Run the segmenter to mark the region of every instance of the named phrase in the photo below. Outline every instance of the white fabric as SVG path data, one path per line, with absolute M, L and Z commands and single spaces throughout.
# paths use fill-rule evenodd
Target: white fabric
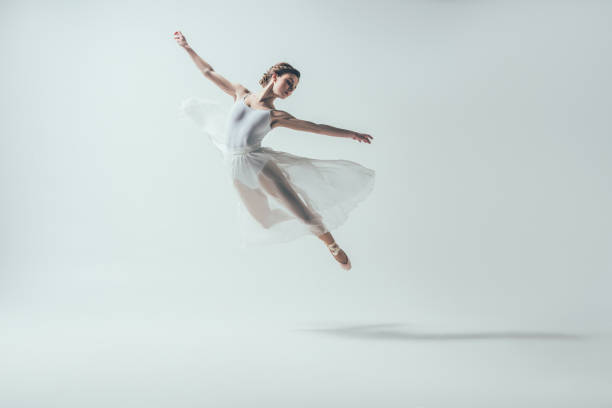
M 183 118 L 191 119 L 222 153 L 237 194 L 240 199 L 237 208 L 242 230 L 242 245 L 253 244 L 268 244 L 289 241 L 308 234 L 319 235 L 338 227 L 346 221 L 349 212 L 369 195 L 374 185 L 375 171 L 348 160 L 321 160 L 299 156 L 262 146 L 262 140 L 270 130 L 271 112 L 268 110 L 249 108 L 241 97 L 228 109 L 216 101 L 199 98 L 190 98 L 183 101 L 180 110 Z

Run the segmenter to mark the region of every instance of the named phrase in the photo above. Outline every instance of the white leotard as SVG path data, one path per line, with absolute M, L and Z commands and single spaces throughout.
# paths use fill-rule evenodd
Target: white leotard
M 271 130 L 270 121 L 270 110 L 258 109 L 251 108 L 247 106 L 244 99 L 250 94 L 246 94 L 241 98 L 238 97 L 231 110 L 228 118 L 226 140 L 228 150 L 230 153 L 239 154 L 253 151 L 261 147 L 261 143 L 266 134 Z

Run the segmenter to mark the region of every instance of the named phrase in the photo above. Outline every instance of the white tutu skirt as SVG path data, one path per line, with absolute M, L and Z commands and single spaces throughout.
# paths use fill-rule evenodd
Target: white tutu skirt
M 305 235 L 319 235 L 337 228 L 347 220 L 350 212 L 372 192 L 376 172 L 350 160 L 323 160 L 299 156 L 265 147 L 254 146 L 253 150 L 244 152 L 228 151 L 225 141 L 225 114 L 230 110 L 219 102 L 197 98 L 191 98 L 184 101 L 180 109 L 182 118 L 190 118 L 206 134 L 222 153 L 238 200 L 236 208 L 241 232 L 241 245 L 270 244 L 290 241 Z

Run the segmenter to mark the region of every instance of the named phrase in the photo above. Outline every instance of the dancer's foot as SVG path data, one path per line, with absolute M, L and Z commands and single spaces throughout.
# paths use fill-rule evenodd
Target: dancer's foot
M 342 268 L 347 270 L 351 269 L 351 264 L 349 259 L 345 252 L 344 252 L 338 245 L 335 241 L 330 244 L 326 244 L 328 248 L 336 260 L 340 263 Z

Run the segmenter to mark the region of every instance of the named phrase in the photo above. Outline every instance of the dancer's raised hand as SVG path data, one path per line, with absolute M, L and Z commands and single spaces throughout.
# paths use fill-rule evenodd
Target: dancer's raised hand
M 176 31 L 174 34 L 174 39 L 177 41 L 178 45 L 184 48 L 188 47 L 189 46 L 185 38 L 181 32 L 180 31 Z
M 363 142 L 370 144 L 373 137 L 371 135 L 363 133 L 360 133 L 354 132 L 352 136 L 351 134 L 351 138 L 360 142 L 360 143 Z

